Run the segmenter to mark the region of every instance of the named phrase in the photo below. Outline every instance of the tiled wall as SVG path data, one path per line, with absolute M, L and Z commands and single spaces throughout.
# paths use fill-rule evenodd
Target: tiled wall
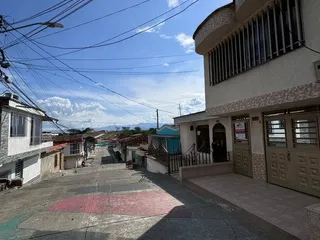
M 253 179 L 254 179 L 266 181 L 266 172 L 265 155 L 263 154 L 257 154 L 253 153 L 252 156 L 252 161 Z

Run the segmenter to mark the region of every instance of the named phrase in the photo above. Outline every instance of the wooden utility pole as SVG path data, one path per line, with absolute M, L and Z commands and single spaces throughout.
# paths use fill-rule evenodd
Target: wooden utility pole
M 159 111 L 157 108 L 156 112 L 157 124 L 157 129 L 159 129 Z

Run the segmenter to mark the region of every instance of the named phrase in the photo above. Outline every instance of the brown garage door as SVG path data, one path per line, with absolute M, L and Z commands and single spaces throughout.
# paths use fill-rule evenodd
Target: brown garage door
M 319 112 L 312 113 L 300 113 L 269 116 L 265 117 L 265 135 L 266 149 L 267 165 L 268 181 L 275 184 L 290 188 L 316 196 L 320 196 L 320 160 L 319 137 Z
M 249 117 L 240 117 L 236 118 L 233 118 L 232 124 L 233 126 L 233 155 L 235 172 L 249 177 L 252 177 L 252 164 L 250 136 L 249 129 L 250 129 L 249 124 Z

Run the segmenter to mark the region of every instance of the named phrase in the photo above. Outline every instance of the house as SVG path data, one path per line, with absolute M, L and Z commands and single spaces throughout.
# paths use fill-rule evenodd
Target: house
M 181 145 L 182 151 L 186 151 L 192 144 L 196 144 L 196 150 L 210 153 L 211 161 L 215 163 L 219 162 L 232 165 L 231 171 L 239 174 L 271 183 L 315 196 L 320 197 L 320 57 L 313 49 L 319 50 L 320 34 L 318 28 L 320 5 L 317 1 L 299 0 L 236 0 L 212 12 L 199 26 L 194 33 L 195 51 L 204 58 L 206 111 L 174 118 L 174 122 L 180 126 Z
M 180 158 L 181 153 L 180 140 L 180 135 L 179 126 L 175 125 L 163 125 L 161 128 L 156 130 L 156 134 L 150 134 L 148 137 L 148 141 L 149 147 L 148 145 L 147 164 L 147 170 L 151 172 L 164 174 L 168 173 L 168 158 L 171 156 L 180 156 L 176 159 Z
M 64 134 L 66 135 L 60 135 L 53 138 L 54 145 L 64 144 L 68 144 L 64 147 L 63 151 L 64 155 L 64 168 L 66 169 L 70 169 L 80 167 L 84 160 L 84 140 L 83 135 L 79 134 L 74 135 L 70 135 Z
M 48 149 L 47 151 L 42 153 L 41 156 L 40 179 L 44 179 L 50 177 L 50 175 L 60 171 L 60 170 L 64 170 L 64 153 L 63 151 L 67 144 L 58 144 L 60 145 L 55 145 Z
M 109 145 L 112 144 L 116 146 L 113 149 L 113 151 L 118 152 L 121 154 L 121 159 L 126 162 L 131 161 L 135 164 L 140 166 L 142 161 L 142 157 L 146 156 L 145 155 L 145 151 L 143 148 L 139 148 L 141 144 L 147 144 L 148 142 L 148 136 L 141 134 L 134 134 L 132 135 L 127 137 L 121 138 L 116 139 L 114 142 L 109 143 Z
M 34 182 L 40 178 L 40 171 L 41 161 L 40 154 L 47 151 L 53 145 L 52 141 L 46 142 L 42 142 L 41 136 L 42 130 L 42 123 L 49 120 L 44 111 L 24 103 L 20 101 L 19 97 L 9 93 L 7 93 L 0 97 L 0 105 L 1 111 L 0 115 L 1 119 L 0 152 L 0 178 L 6 178 L 10 179 L 19 178 L 23 179 L 23 184 Z

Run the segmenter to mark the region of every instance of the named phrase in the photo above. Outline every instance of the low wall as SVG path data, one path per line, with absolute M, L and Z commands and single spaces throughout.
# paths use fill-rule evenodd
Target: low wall
M 309 226 L 310 240 L 313 240 L 320 239 L 320 203 L 307 207 L 306 206 L 307 213 L 309 220 Z
M 168 171 L 167 166 L 164 165 L 156 161 L 156 158 L 155 158 L 151 156 L 147 156 L 147 169 L 149 172 L 156 173 L 167 174 Z
M 190 166 L 184 167 L 180 167 L 179 173 L 181 182 L 184 180 L 197 177 L 210 176 L 232 173 L 234 171 L 233 168 L 234 167 L 233 162 L 222 162 L 224 163 L 219 163 L 209 164 Z

